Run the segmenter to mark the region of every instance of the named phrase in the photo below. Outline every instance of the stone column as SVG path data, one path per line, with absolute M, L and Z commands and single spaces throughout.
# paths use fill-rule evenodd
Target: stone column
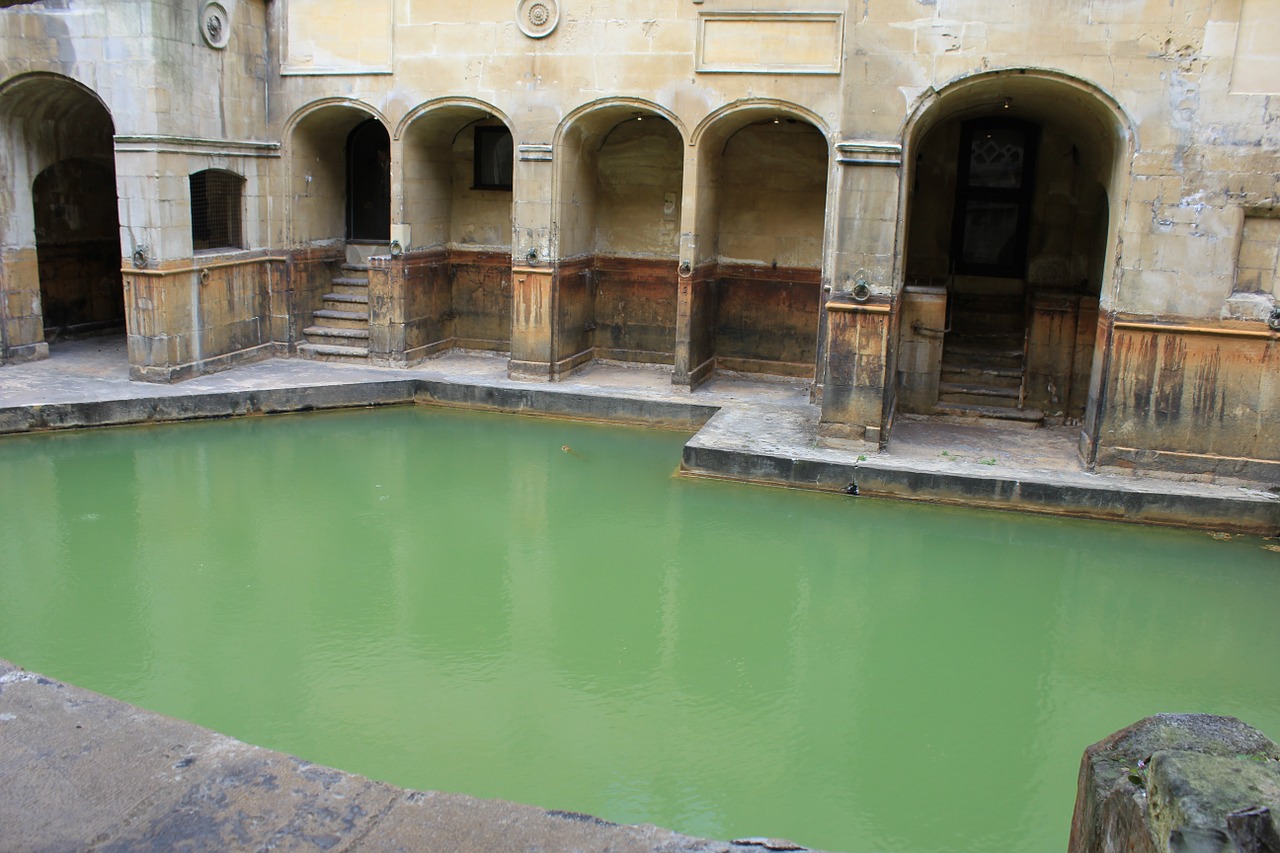
M 898 322 L 893 310 L 901 284 L 895 278 L 895 244 L 897 235 L 901 149 L 898 143 L 851 141 L 836 144 L 839 183 L 834 188 L 834 222 L 828 226 L 822 321 L 820 325 L 816 395 L 821 396 L 822 411 L 819 432 L 825 439 L 849 439 L 880 443 L 885 416 L 892 407 L 895 348 L 891 343 Z
M 553 372 L 556 307 L 553 264 L 553 226 L 552 195 L 554 179 L 552 144 L 547 143 L 522 143 L 517 146 L 513 234 L 511 357 L 507 371 L 512 378 L 550 380 Z

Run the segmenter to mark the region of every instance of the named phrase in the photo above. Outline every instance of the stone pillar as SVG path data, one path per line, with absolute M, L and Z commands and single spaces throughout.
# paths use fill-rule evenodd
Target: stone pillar
M 514 185 L 516 195 L 513 201 L 513 234 L 511 358 L 507 368 L 512 378 L 550 380 L 553 374 L 555 313 L 554 260 L 552 203 L 554 178 L 552 145 L 548 143 L 522 143 L 517 146 Z
M 554 295 L 552 270 L 518 265 L 512 265 L 512 295 L 513 301 L 511 355 L 508 370 L 512 378 L 550 380 L 552 371 L 553 353 Z
M 901 144 L 870 141 L 849 141 L 836 144 L 837 183 L 829 189 L 827 247 L 824 256 L 823 318 L 820 323 L 814 396 L 822 402 L 819 435 L 828 440 L 852 439 L 880 443 L 886 412 L 892 404 L 895 347 L 888 345 L 895 325 L 891 310 L 895 299 L 894 268 Z
M 715 265 L 709 263 L 679 274 L 677 295 L 676 345 L 672 383 L 693 390 L 708 379 L 713 372 L 715 364 L 714 341 L 714 323 L 716 312 L 714 281 Z
M 370 362 L 379 365 L 404 366 L 405 341 L 404 266 L 396 259 L 385 256 L 370 257 L 368 273 L 369 354 Z
M 714 167 L 710 153 L 691 147 L 686 155 L 683 173 L 681 224 L 677 293 L 677 314 L 672 384 L 693 390 L 708 379 L 714 371 L 714 326 L 716 315 L 714 283 L 716 260 L 712 251 L 707 251 L 702 247 L 715 245 L 714 235 L 717 192 Z
M 0 364 L 19 363 L 48 357 L 48 346 L 44 339 L 36 247 L 32 246 L 0 249 Z
M 1269 853 L 1280 848 L 1280 747 L 1255 729 L 1232 717 L 1191 714 L 1167 714 L 1149 717 L 1087 748 L 1081 761 L 1076 802 L 1068 848 L 1069 853 L 1100 853 L 1123 850 L 1138 853 Z
M 827 366 L 818 435 L 827 442 L 850 440 L 880 443 L 884 419 L 888 344 L 892 310 L 887 302 L 858 303 L 832 299 L 825 306 L 825 329 L 827 344 Z

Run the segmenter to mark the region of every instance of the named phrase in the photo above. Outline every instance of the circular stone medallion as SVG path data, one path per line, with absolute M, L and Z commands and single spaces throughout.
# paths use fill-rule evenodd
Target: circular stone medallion
M 516 14 L 516 21 L 521 31 L 530 38 L 542 38 L 554 31 L 558 23 L 559 15 L 558 3 L 554 0 L 518 0 Z
M 216 49 L 222 49 L 226 47 L 229 41 L 230 33 L 230 17 L 224 6 L 218 2 L 206 2 L 200 14 L 200 32 L 207 44 Z

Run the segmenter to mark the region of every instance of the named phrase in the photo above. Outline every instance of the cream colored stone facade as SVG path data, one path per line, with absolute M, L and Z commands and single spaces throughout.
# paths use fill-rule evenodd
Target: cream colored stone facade
M 367 321 L 349 321 L 371 360 L 403 365 L 456 345 L 510 352 L 512 374 L 554 379 L 597 357 L 670 364 L 674 383 L 693 387 L 717 369 L 809 377 L 822 407 L 824 436 L 884 442 L 897 416 L 1000 403 L 1079 423 L 1086 462 L 1274 478 L 1280 466 L 1280 324 L 1277 307 L 1280 9 L 1272 0 L 1067 0 L 1057 3 L 974 0 L 649 0 L 220 0 L 39 0 L 0 8 L 0 344 L 5 362 L 45 356 L 54 330 L 124 322 L 135 378 L 168 381 L 267 355 L 321 354 L 306 333 L 331 306 L 343 264 L 369 255 Z M 196 251 L 192 176 L 210 170 L 237 176 L 239 245 Z M 478 128 L 510 131 L 511 186 L 474 184 Z M 997 152 L 1026 170 L 984 183 L 978 158 Z M 117 281 L 103 271 L 102 223 L 119 233 Z M 115 182 L 116 208 L 83 188 Z M 997 361 L 1003 335 L 1019 341 L 1007 365 Z

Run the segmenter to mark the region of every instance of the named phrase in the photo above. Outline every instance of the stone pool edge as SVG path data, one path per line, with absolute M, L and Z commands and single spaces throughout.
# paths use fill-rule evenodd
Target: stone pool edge
M 695 838 L 650 825 L 618 825 L 587 815 L 451 793 L 407 790 L 242 742 L 225 735 L 25 670 L 0 658 L 0 820 L 7 850 L 98 849 L 271 849 L 508 851 L 514 849 L 613 851 L 620 853 L 758 853 L 773 840 L 753 839 L 726 842 Z
M 1138 479 L 1044 470 L 974 472 L 950 470 L 880 453 L 864 454 L 769 441 L 767 420 L 724 428 L 726 408 L 746 409 L 727 402 L 684 402 L 532 385 L 478 383 L 414 377 L 401 379 L 161 395 L 122 399 L 23 405 L 0 409 L 0 434 L 125 425 L 415 403 L 697 431 L 683 449 L 680 470 L 687 475 L 846 493 L 856 491 L 861 496 L 903 499 L 1063 516 L 1186 527 L 1271 536 L 1280 535 L 1280 495 L 1249 489 L 1150 478 Z

